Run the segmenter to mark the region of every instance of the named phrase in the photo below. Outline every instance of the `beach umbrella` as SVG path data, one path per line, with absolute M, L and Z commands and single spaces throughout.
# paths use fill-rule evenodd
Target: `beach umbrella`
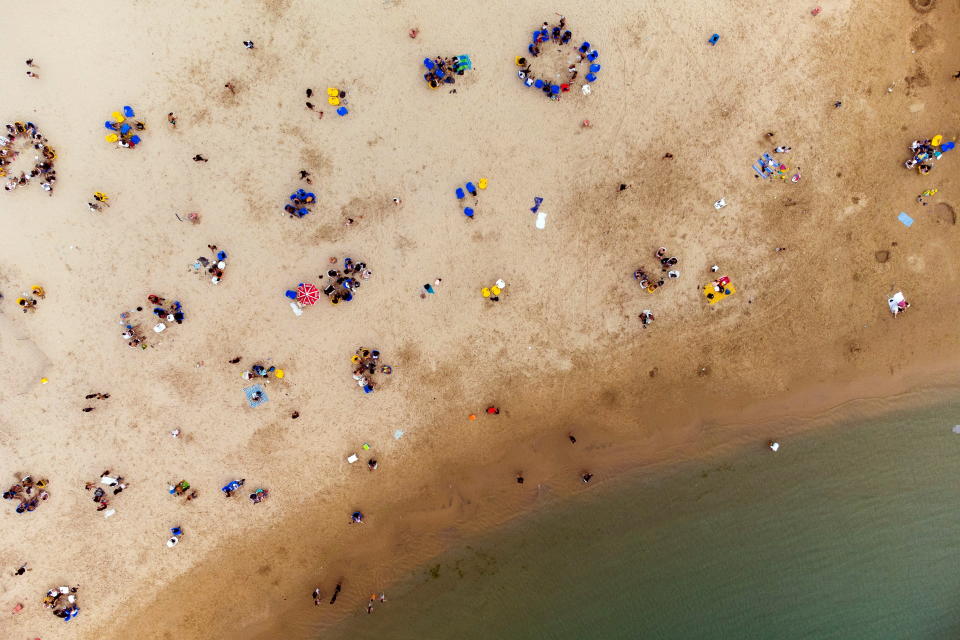
M 338 116 L 344 116 L 348 114 L 348 109 L 347 111 L 346 107 L 341 106 L 337 108 L 336 112 Z
M 341 103 L 339 97 L 330 96 L 332 97 L 328 97 L 328 103 L 332 106 L 337 106 Z
M 941 143 L 943 139 L 943 135 L 937 134 L 932 138 L 931 142 L 932 146 L 940 146 Z
M 134 110 L 129 106 L 124 106 L 123 108 L 123 112 L 124 116 L 129 118 L 135 116 Z
M 140 137 L 137 135 L 133 135 L 130 139 L 130 143 L 135 145 L 140 143 L 141 141 Z
M 120 123 L 124 122 L 125 118 L 125 117 L 121 115 L 119 111 L 115 111 L 111 113 L 111 116 L 115 122 L 119 124 Z
M 300 283 L 297 289 L 297 301 L 304 305 L 313 305 L 320 299 L 320 292 L 315 285 L 308 283 Z
M 119 138 L 119 136 L 115 133 L 111 133 L 113 134 L 108 134 L 105 136 L 105 140 L 110 143 L 118 142 Z
M 950 142 L 943 143 L 941 147 L 941 151 L 944 152 L 951 150 L 955 147 L 955 143 L 952 141 L 948 141 Z

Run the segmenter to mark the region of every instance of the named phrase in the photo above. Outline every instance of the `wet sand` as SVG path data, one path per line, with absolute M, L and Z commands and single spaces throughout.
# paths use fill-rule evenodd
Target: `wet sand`
M 108 32 L 101 23 L 110 5 L 66 6 L 47 17 L 48 40 L 14 31 L 0 79 L 17 89 L 5 104 L 7 120 L 33 119 L 58 151 L 59 186 L 51 199 L 35 187 L 0 197 L 3 354 L 8 395 L 0 422 L 6 476 L 21 471 L 51 478 L 51 500 L 29 517 L 0 512 L 3 566 L 29 561 L 36 569 L 22 579 L 0 576 L 0 587 L 32 607 L 0 628 L 42 636 L 52 623 L 64 637 L 224 637 L 270 631 L 278 614 L 331 621 L 468 531 L 495 526 L 536 505 L 538 492 L 582 491 L 575 473 L 589 467 L 600 482 L 631 466 L 662 464 L 753 438 L 766 441 L 764 419 L 818 412 L 888 380 L 891 390 L 925 385 L 929 362 L 956 362 L 956 233 L 957 158 L 946 155 L 927 179 L 901 168 L 912 138 L 956 134 L 955 47 L 944 26 L 957 19 L 958 7 L 940 2 L 931 13 L 841 1 L 814 18 L 806 8 L 711 7 L 709 22 L 698 2 L 640 9 L 612 2 L 588 15 L 568 11 L 569 26 L 600 49 L 604 69 L 589 98 L 571 95 L 556 105 L 521 88 L 513 65 L 534 26 L 553 17 L 554 6 L 484 5 L 482 21 L 446 5 L 367 2 L 325 13 L 305 2 L 254 2 L 224 15 L 210 6 L 172 12 L 167 4 L 139 2 L 126 8 L 127 19 L 143 28 Z M 294 318 L 281 292 L 326 270 L 329 255 L 367 260 L 375 274 L 350 306 L 317 306 Z M 118 316 L 153 293 L 182 300 L 188 317 L 141 353 L 119 339 Z M 424 56 L 470 53 L 476 69 L 449 94 L 424 89 L 418 65 Z M 350 378 L 349 356 L 358 346 L 379 347 L 395 372 L 381 390 L 365 398 Z M 120 151 L 103 142 L 103 119 L 127 103 L 149 124 L 140 148 Z M 241 367 L 260 359 L 284 367 L 288 377 L 269 386 L 270 402 L 254 411 L 243 404 Z M 95 512 L 82 486 L 110 467 L 132 481 L 109 521 Z M 82 617 L 67 628 L 34 603 L 49 585 L 82 583 Z M 680 258 L 681 277 L 649 296 L 630 277 L 662 245 Z M 754 180 L 750 163 L 777 144 L 791 145 L 790 164 L 804 169 L 799 184 Z M 319 210 L 302 220 L 289 220 L 279 210 L 302 168 L 314 174 Z M 303 106 L 306 88 L 345 87 L 352 114 L 320 119 Z M 216 288 L 186 270 L 210 242 L 231 254 L 226 279 Z M 267 503 L 224 502 L 217 489 L 235 476 L 272 490 Z M 459 213 L 452 189 L 485 176 L 490 181 L 471 222 Z M 738 294 L 709 307 L 700 293 L 714 263 L 733 280 Z M 23 316 L 11 300 L 37 281 L 48 289 L 36 315 Z M 318 583 L 329 593 L 340 576 L 346 586 L 337 607 L 315 611 L 307 596 Z M 167 482 L 182 478 L 201 488 L 201 499 L 183 506 L 166 496 Z M 365 441 L 382 465 L 375 474 L 344 460 Z M 885 298 L 901 288 L 914 306 L 900 318 L 889 317 Z M 495 306 L 478 293 L 499 276 L 508 281 L 507 296 Z M 111 209 L 92 215 L 84 204 L 94 189 L 111 194 Z M 163 547 L 167 528 L 180 523 L 188 534 L 174 551 Z M 543 196 L 548 228 L 533 229 L 532 197 Z M 112 400 L 84 415 L 82 397 L 109 390 Z M 928 208 L 914 203 L 915 194 L 934 185 L 941 191 Z M 420 285 L 443 277 L 437 294 L 421 300 Z M 37 57 L 39 81 L 23 76 L 26 57 Z M 369 518 L 363 526 L 347 526 L 350 511 L 360 508 Z M 191 210 L 203 214 L 196 227 L 175 218 Z M 645 330 L 636 316 L 645 308 L 658 318 Z M 909 230 L 895 220 L 902 209 L 918 220 Z M 164 123 L 168 110 L 180 117 L 176 132 Z M 501 416 L 481 415 L 490 402 L 501 406 Z M 723 36 L 713 49 L 704 40 L 715 30 Z

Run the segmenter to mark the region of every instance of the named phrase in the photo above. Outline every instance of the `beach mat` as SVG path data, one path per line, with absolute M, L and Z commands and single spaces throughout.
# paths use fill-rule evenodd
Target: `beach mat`
M 763 179 L 767 179 L 771 173 L 768 167 L 768 163 L 774 159 L 767 153 L 764 153 L 752 167 L 757 174 Z
M 261 385 L 258 384 L 248 387 L 243 390 L 250 407 L 254 408 L 269 401 L 268 397 Z M 258 391 L 262 394 L 260 401 L 253 400 L 253 394 Z

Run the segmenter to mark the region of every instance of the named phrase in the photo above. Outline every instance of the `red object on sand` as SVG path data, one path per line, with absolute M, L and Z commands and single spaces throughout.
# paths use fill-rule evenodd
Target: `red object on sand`
M 818 15 L 821 11 L 821 8 L 819 7 L 815 7 L 811 12 L 812 15 L 814 16 Z
M 313 305 L 320 299 L 320 292 L 315 285 L 308 283 L 300 283 L 297 289 L 297 301 L 305 305 Z
M 17 604 L 16 604 L 12 611 L 13 614 L 19 613 L 23 608 L 23 604 L 19 603 Z
M 582 121 L 582 126 L 585 127 L 590 127 L 591 125 L 590 120 L 586 119 Z

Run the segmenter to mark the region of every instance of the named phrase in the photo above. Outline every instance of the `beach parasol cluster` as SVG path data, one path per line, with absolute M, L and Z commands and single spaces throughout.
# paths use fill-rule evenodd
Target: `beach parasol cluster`
M 473 203 L 475 206 L 478 201 L 478 190 L 486 190 L 489 181 L 485 178 L 481 178 L 476 186 L 472 181 L 467 181 L 463 187 L 458 186 L 455 190 L 455 195 L 462 208 L 462 211 L 465 216 L 472 219 L 475 213 L 474 207 L 469 206 L 465 206 L 466 196 L 468 194 L 475 199 Z
M 112 112 L 111 119 L 104 122 L 104 127 L 112 132 L 105 135 L 105 140 L 109 143 L 117 143 L 118 146 L 124 148 L 135 148 L 141 141 L 140 136 L 133 132 L 145 130 L 145 125 L 139 121 L 133 121 L 132 126 L 128 120 L 135 117 L 135 113 L 132 107 L 128 106 L 123 106 L 122 113 L 119 111 Z
M 952 141 L 944 141 L 943 136 L 938 134 L 931 139 L 925 140 L 914 140 L 911 144 L 910 150 L 912 157 L 903 164 L 908 169 L 917 169 L 918 173 L 925 174 L 932 170 L 934 161 L 939 159 L 945 153 L 953 149 L 956 144 Z

